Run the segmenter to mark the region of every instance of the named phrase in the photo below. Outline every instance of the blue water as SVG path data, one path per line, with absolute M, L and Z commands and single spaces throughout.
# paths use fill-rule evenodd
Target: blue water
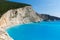
M 55 21 L 57 22 L 45 22 L 33 23 L 28 24 L 18 25 L 15 27 L 14 27 L 7 29 L 7 31 L 11 37 L 15 40 L 60 40 L 60 21 Z

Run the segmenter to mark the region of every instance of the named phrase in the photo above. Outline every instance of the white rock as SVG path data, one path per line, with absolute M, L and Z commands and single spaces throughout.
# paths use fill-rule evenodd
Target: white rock
M 31 6 L 26 6 L 26 7 L 15 9 L 8 10 L 4 15 L 3 14 L 0 20 L 0 28 L 4 30 L 6 30 L 8 28 L 12 27 L 13 25 L 22 24 L 28 23 L 31 22 L 36 22 L 41 21 L 41 19 L 32 8 Z M 3 35 L 4 35 L 4 34 L 3 33 Z M 8 37 L 7 36 L 7 38 L 8 38 Z

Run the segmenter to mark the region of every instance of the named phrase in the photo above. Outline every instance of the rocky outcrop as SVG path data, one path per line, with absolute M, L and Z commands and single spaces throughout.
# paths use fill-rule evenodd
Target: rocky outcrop
M 15 40 L 9 36 L 9 35 L 5 30 L 13 26 L 20 24 L 24 24 L 32 22 L 36 22 L 41 21 L 41 19 L 37 14 L 36 16 L 36 12 L 32 9 L 31 5 L 23 3 L 20 3 L 12 2 L 4 0 L 0 0 L 0 40 Z
M 30 5 L 21 3 L 9 2 L 10 1 L 1 0 L 0 3 L 0 40 L 15 40 L 9 36 L 9 35 L 5 30 L 13 26 L 20 24 L 24 24 L 32 22 L 36 22 L 45 21 L 49 21 L 60 20 L 60 18 L 48 15 L 44 14 L 38 14 L 34 11 Z
M 24 24 L 32 22 L 36 22 L 45 21 L 51 21 L 60 20 L 60 18 L 48 15 L 44 14 L 39 14 L 34 11 L 31 6 L 26 6 L 24 7 L 15 9 L 11 9 L 6 12 L 1 16 L 0 21 L 0 40 L 13 40 L 8 34 L 5 30 L 13 26 L 20 24 Z
M 36 22 L 41 21 L 41 19 L 37 14 L 36 16 L 36 12 L 32 10 L 34 9 L 31 8 L 31 6 L 26 6 L 26 7 L 15 9 L 8 10 L 4 15 L 3 14 L 0 20 L 0 25 L 2 29 L 5 29 L 13 25 L 22 24 L 32 22 Z
M 8 34 L 6 31 L 0 28 L 0 40 L 13 40 Z
M 4 12 L 6 13 L 2 15 L 0 21 L 0 28 L 4 30 L 6 30 L 6 29 L 18 24 L 23 24 L 31 22 L 37 22 L 43 20 L 37 15 L 36 14 L 36 13 L 32 8 L 31 6 L 26 6 L 24 7 L 15 9 L 11 9 L 6 12 Z M 7 36 L 7 35 L 6 34 L 6 36 Z M 8 38 L 7 37 L 7 39 L 8 39 Z
M 60 18 L 59 17 L 51 16 L 47 14 L 38 14 L 37 12 L 37 14 L 41 19 L 42 17 L 42 21 L 60 21 Z

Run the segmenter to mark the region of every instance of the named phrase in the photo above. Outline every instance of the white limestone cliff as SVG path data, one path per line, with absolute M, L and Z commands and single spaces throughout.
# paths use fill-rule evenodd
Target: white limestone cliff
M 31 6 L 26 6 L 22 8 L 13 9 L 9 10 L 4 14 L 2 16 L 0 20 L 0 28 L 4 30 L 5 31 L 6 29 L 11 27 L 12 26 L 19 24 L 23 24 L 31 22 L 36 22 L 41 21 L 41 18 L 37 15 L 36 14 L 36 13 L 32 8 Z M 8 34 L 5 32 L 5 33 L 2 34 L 5 34 L 6 33 L 7 38 L 6 40 L 8 40 L 8 39 L 11 40 Z M 1 36 L 3 37 L 5 36 L 3 36 L 1 34 L 0 39 L 1 37 Z
M 6 31 L 0 28 L 0 40 L 13 40 L 8 34 Z

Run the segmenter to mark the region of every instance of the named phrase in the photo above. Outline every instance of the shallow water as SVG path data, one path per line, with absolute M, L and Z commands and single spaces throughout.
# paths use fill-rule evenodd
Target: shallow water
M 60 21 L 56 21 L 52 22 L 45 22 L 33 23 L 20 25 L 16 25 L 16 27 L 13 27 L 6 30 L 9 34 L 14 40 L 60 40 Z

